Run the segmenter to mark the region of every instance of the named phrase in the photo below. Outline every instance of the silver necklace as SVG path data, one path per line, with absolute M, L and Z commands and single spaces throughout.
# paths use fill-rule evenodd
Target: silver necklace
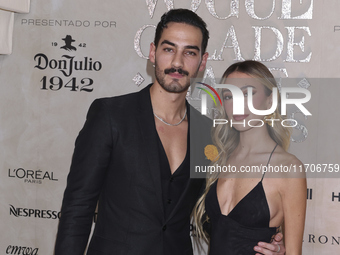
M 174 124 L 169 123 L 164 120 L 160 117 L 158 116 L 153 112 L 154 116 L 158 119 L 165 124 L 169 126 L 177 126 L 182 123 L 185 118 L 187 114 L 187 109 L 186 107 L 185 113 L 183 117 L 178 123 Z

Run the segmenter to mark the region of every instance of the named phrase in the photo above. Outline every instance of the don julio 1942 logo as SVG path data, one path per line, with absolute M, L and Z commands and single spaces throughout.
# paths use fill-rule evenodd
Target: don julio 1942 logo
M 102 68 L 102 63 L 99 61 L 87 56 L 78 59 L 75 54 L 78 50 L 87 48 L 87 43 L 81 42 L 76 43 L 76 40 L 71 35 L 67 35 L 60 40 L 64 41 L 63 43 L 55 41 L 51 43 L 51 46 L 58 49 L 68 54 L 62 54 L 61 57 L 52 57 L 42 53 L 38 53 L 33 58 L 36 64 L 34 67 L 40 70 L 45 71 L 49 70 L 49 73 L 53 73 L 54 70 L 60 71 L 57 74 L 50 76 L 46 74 L 41 78 L 41 90 L 59 91 L 64 88 L 65 88 L 71 91 L 76 91 L 93 92 L 94 79 L 90 77 L 86 77 L 92 72 L 99 72 Z M 85 77 L 81 77 L 80 75 L 86 75 Z

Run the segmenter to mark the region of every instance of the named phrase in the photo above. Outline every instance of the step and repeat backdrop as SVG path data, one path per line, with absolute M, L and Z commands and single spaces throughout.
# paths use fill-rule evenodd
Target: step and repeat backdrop
M 47 255 L 53 252 L 62 198 L 70 165 L 75 139 L 84 122 L 88 108 L 93 100 L 100 97 L 109 97 L 137 91 L 152 82 L 154 69 L 148 59 L 149 48 L 154 36 L 155 26 L 163 13 L 172 8 L 187 8 L 193 10 L 206 21 L 211 36 L 208 46 L 209 58 L 206 70 L 199 75 L 204 79 L 218 82 L 225 69 L 236 61 L 251 59 L 260 61 L 267 65 L 278 78 L 297 78 L 296 86 L 306 88 L 311 91 L 312 99 L 306 106 L 313 115 L 308 117 L 299 112 L 294 112 L 291 117 L 300 123 L 294 129 L 290 151 L 309 167 L 310 173 L 334 171 L 331 176 L 321 174 L 308 178 L 307 213 L 303 247 L 303 255 L 331 255 L 340 254 L 340 225 L 339 214 L 340 208 L 339 157 L 340 153 L 339 116 L 340 72 L 338 63 L 340 58 L 340 2 L 336 0 L 196 0 L 97 1 L 35 0 L 30 3 L 29 13 L 6 13 L 6 25 L 14 31 L 2 28 L 1 45 L 11 46 L 11 55 L 8 50 L 0 55 L 0 167 L 0 228 L 2 232 L 0 240 L 0 254 L 32 254 Z M 194 250 L 197 255 L 205 254 L 204 250 Z

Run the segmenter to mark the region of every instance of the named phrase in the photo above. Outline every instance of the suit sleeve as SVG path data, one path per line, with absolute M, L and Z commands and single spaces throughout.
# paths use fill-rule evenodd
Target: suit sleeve
M 75 147 L 70 170 L 67 180 L 67 186 L 65 190 L 62 205 L 60 222 L 59 223 L 55 249 L 55 255 L 83 255 L 87 244 L 92 225 L 94 213 L 101 190 L 103 185 L 113 146 L 113 128 L 111 123 L 110 112 L 110 108 L 105 105 L 105 100 L 100 99 L 93 102 L 88 112 L 86 121 L 76 140 Z

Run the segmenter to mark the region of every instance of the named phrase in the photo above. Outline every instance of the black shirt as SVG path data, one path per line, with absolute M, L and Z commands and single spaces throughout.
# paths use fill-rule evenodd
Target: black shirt
M 160 139 L 158 137 L 158 142 L 160 153 L 160 161 L 162 192 L 163 201 L 164 213 L 165 218 L 167 218 L 175 207 L 187 184 L 189 180 L 190 176 L 189 161 L 189 143 L 188 143 L 186 155 L 182 163 L 176 170 L 172 175 L 171 172 L 170 166 L 163 146 Z M 188 138 L 189 140 L 189 133 Z

